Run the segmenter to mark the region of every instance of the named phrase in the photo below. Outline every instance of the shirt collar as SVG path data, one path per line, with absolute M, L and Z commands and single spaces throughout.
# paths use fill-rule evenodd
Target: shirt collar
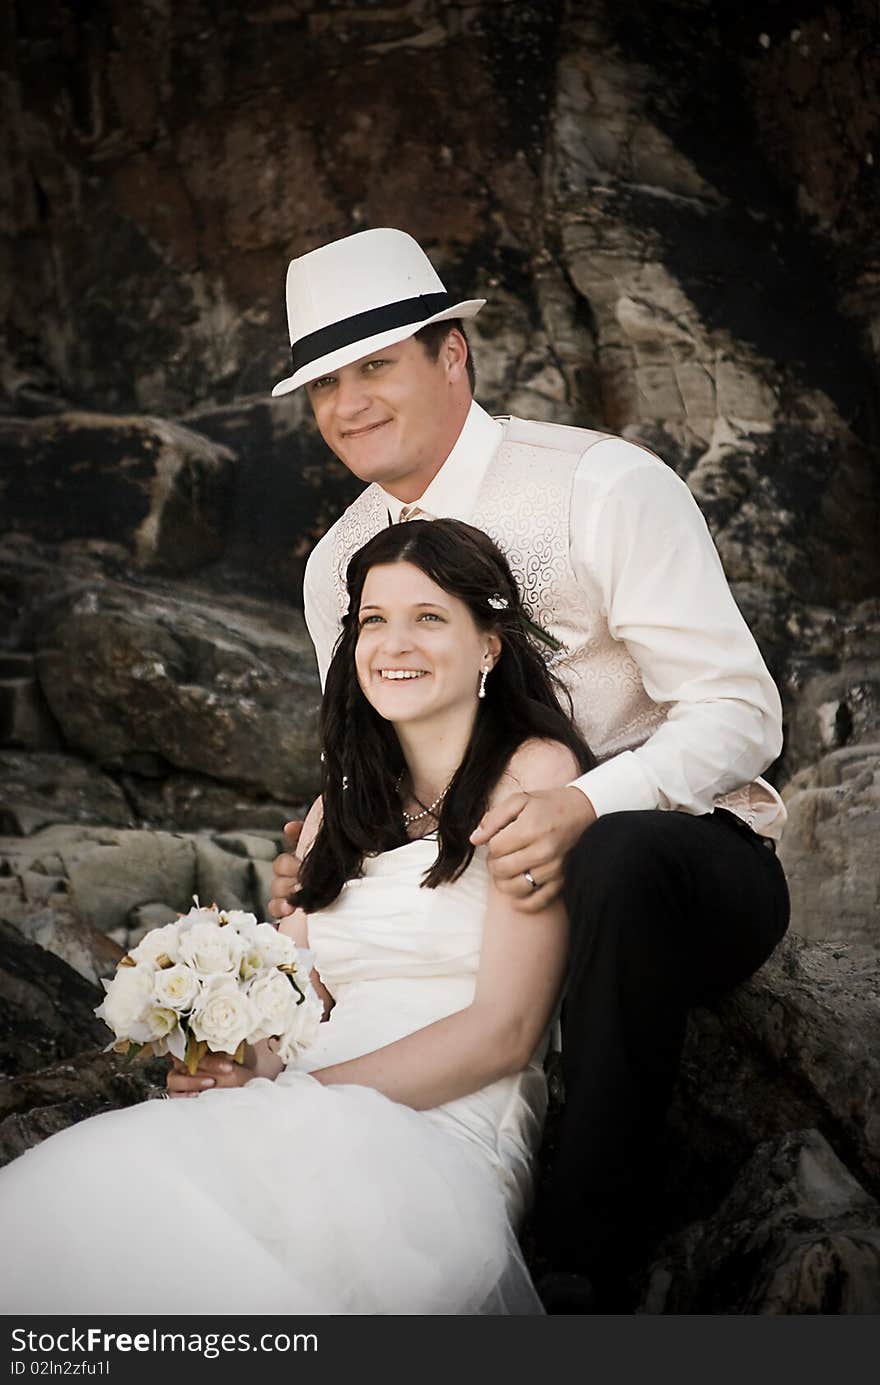
M 503 430 L 501 425 L 476 403 L 472 401 L 466 420 L 448 457 L 416 503 L 433 517 L 469 521 L 482 482 L 501 441 Z M 378 487 L 393 523 L 398 523 L 404 502 Z

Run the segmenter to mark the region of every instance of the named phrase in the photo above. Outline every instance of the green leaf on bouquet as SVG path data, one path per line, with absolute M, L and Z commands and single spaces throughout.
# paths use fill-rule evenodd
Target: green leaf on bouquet
M 296 969 L 296 964 L 279 964 L 278 970 L 287 975 L 290 982 L 298 994 L 297 1006 L 303 1002 L 306 997 L 305 992 L 297 980 L 295 975 Z
M 187 1035 L 187 1042 L 184 1060 L 187 1070 L 191 1076 L 195 1075 L 201 1061 L 208 1049 L 208 1044 L 204 1041 L 197 1041 L 190 1031 Z

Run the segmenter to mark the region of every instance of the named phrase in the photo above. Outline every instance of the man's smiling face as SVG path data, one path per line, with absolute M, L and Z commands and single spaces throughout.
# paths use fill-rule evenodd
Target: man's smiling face
M 467 349 L 459 333 L 453 329 L 441 347 L 437 360 L 432 360 L 420 342 L 413 337 L 338 369 L 306 386 L 318 428 L 327 444 L 353 474 L 367 483 L 376 482 L 405 502 L 418 499 L 448 456 L 463 425 L 471 399 L 466 376 Z

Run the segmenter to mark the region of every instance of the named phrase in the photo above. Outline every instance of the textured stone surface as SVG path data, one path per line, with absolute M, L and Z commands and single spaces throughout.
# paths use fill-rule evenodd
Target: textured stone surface
M 0 1073 L 12 1076 L 34 1072 L 47 1065 L 108 1041 L 109 1031 L 92 1013 L 103 997 L 102 990 L 76 973 L 71 967 L 36 944 L 23 938 L 17 930 L 0 920 Z
M 880 837 L 880 742 L 864 742 L 831 752 L 813 766 L 797 773 L 787 786 L 785 797 L 789 815 L 780 853 L 789 884 L 796 930 L 804 936 L 874 944 L 880 952 L 880 873 L 876 867 Z
M 92 538 L 124 544 L 139 567 L 177 573 L 186 572 L 220 556 L 231 490 L 232 453 L 187 428 L 163 420 L 67 412 L 38 420 L 0 419 L 0 498 L 5 528 L 56 541 L 72 538 Z
M 165 1060 L 129 1061 L 114 1054 L 88 1048 L 60 1063 L 50 1063 L 36 1072 L 0 1078 L 0 1166 L 52 1135 L 89 1116 L 162 1095 L 167 1064 Z
M 0 832 L 28 834 L 54 822 L 91 823 L 122 827 L 133 825 L 133 815 L 125 796 L 117 784 L 93 765 L 69 754 L 59 753 L 29 753 L 0 750 Z
M 877 1314 L 880 1310 L 880 1206 L 850 1174 L 827 1141 L 815 1130 L 791 1132 L 778 1141 L 760 1144 L 713 1217 L 688 1229 L 666 1245 L 652 1267 L 640 1311 L 649 1313 L 698 1314 L 739 1313 L 773 1315 L 814 1314 Z
M 300 391 L 276 400 L 258 395 L 218 408 L 194 411 L 182 421 L 236 455 L 224 533 L 224 562 L 234 567 L 238 579 L 298 603 L 307 554 L 336 517 L 363 487 L 319 439 L 304 391 Z
M 0 917 L 92 980 L 110 973 L 124 950 L 134 946 L 148 929 L 166 923 L 190 907 L 194 896 L 225 908 L 243 908 L 264 917 L 271 878 L 271 862 L 280 847 L 280 836 L 255 834 L 172 833 L 54 825 L 27 838 L 0 837 Z
M 704 509 L 731 581 L 754 581 L 806 600 L 851 599 L 875 590 L 878 487 L 865 443 L 849 426 L 847 389 L 833 366 L 819 372 L 801 367 L 783 327 L 786 308 L 773 297 L 774 280 L 786 274 L 781 249 L 757 245 L 733 196 L 733 166 L 702 148 L 698 168 L 679 113 L 663 107 L 685 99 L 683 90 L 668 92 L 656 67 L 626 60 L 612 45 L 616 31 L 637 42 L 624 7 L 572 7 L 563 30 L 551 133 L 552 204 L 546 209 L 566 275 L 595 325 L 600 412 L 605 426 L 652 446 L 685 477 Z M 748 324 L 737 305 L 754 297 L 759 282 L 762 308 Z M 712 44 L 712 33 L 692 37 L 695 46 Z M 661 40 L 655 63 L 677 40 Z M 683 25 L 677 41 L 686 48 L 689 34 Z
M 73 908 L 56 906 L 29 913 L 17 926 L 23 937 L 34 942 L 66 963 L 81 976 L 96 985 L 102 977 L 110 978 L 124 953 L 123 949 L 100 929 L 85 921 Z
M 306 797 L 316 786 L 318 758 L 316 735 L 319 690 L 313 655 L 300 615 L 288 609 L 221 597 L 145 590 L 133 585 L 104 581 L 81 591 L 57 607 L 54 619 L 38 634 L 38 665 L 42 689 L 69 745 L 102 764 L 160 778 L 171 768 L 205 774 L 240 787 L 276 796 Z
M 161 901 L 172 907 L 179 901 L 181 912 L 185 912 L 197 884 L 196 854 L 191 840 L 168 833 L 131 831 L 106 834 L 103 844 L 93 843 L 73 855 L 68 866 L 71 896 L 79 912 L 105 933 L 127 923 L 134 908 L 144 903 Z
M 876 1098 L 880 1077 L 880 954 L 874 946 L 805 941 L 789 933 L 756 976 L 710 1008 L 700 1008 L 691 1015 L 671 1127 L 670 1202 L 704 1216 L 760 1141 L 782 1137 L 789 1130 L 815 1126 L 828 1140 L 853 1174 L 874 1194 L 880 1191 L 880 1115 Z
M 0 745 L 33 750 L 57 750 L 60 745 L 59 731 L 41 693 L 37 679 L 32 655 L 21 652 L 0 654 Z
M 146 825 L 169 830 L 234 829 L 241 828 L 276 832 L 287 820 L 304 818 L 310 797 L 284 802 L 271 798 L 256 798 L 204 775 L 169 773 L 161 779 L 151 779 L 124 773 L 120 777 L 127 796 L 134 805 L 141 821 Z

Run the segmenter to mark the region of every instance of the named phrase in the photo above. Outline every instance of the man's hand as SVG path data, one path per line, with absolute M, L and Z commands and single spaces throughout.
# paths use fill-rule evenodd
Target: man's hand
M 291 850 L 277 856 L 272 863 L 274 877 L 268 904 L 268 912 L 272 917 L 280 920 L 292 914 L 296 907 L 289 897 L 297 891 L 300 861 L 293 851 L 298 843 L 303 826 L 303 821 L 287 822 L 283 829 Z
M 564 858 L 582 834 L 598 818 L 590 801 L 577 787 L 568 787 L 514 793 L 486 813 L 469 839 L 476 845 L 489 844 L 488 866 L 497 888 L 512 898 L 518 908 L 527 913 L 538 912 L 555 899 L 562 890 Z M 534 888 L 525 874 L 527 870 L 537 884 Z
M 230 1054 L 208 1052 L 203 1056 L 194 1076 L 190 1074 L 184 1063 L 175 1058 L 171 1059 L 171 1067 L 166 1077 L 166 1082 L 169 1098 L 191 1097 L 211 1088 L 230 1088 L 242 1086 L 254 1075 L 252 1069 L 235 1062 Z

